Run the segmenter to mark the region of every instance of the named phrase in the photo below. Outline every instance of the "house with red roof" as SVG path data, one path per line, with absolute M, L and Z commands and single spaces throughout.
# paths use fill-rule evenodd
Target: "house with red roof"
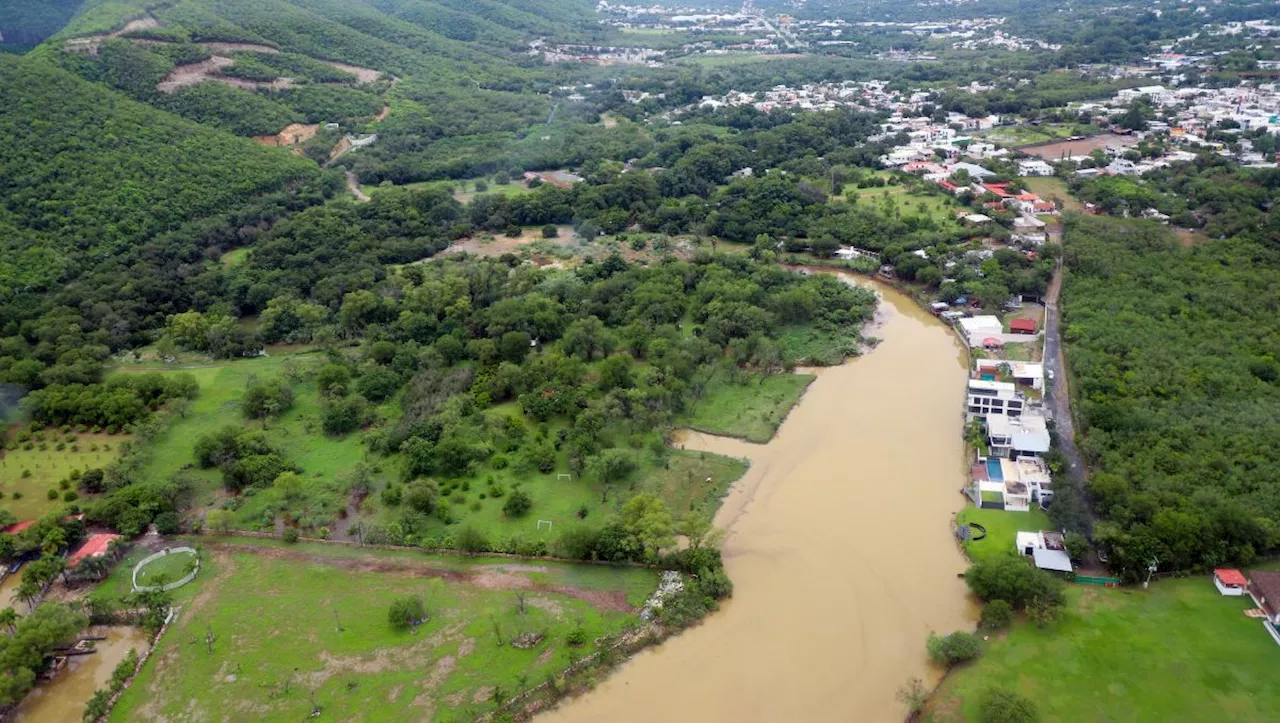
M 3 529 L 3 532 L 8 535 L 15 536 L 21 533 L 35 524 L 35 520 L 27 520 L 25 521 L 17 522 Z
M 1036 320 L 1027 318 L 1015 318 L 1010 321 L 1010 332 L 1017 334 L 1036 334 L 1038 326 Z
M 71 555 L 67 562 L 67 568 L 74 567 L 85 559 L 105 556 L 108 552 L 110 545 L 114 540 L 121 539 L 121 535 L 109 533 L 97 533 L 89 537 L 84 544 Z
M 1008 190 L 1007 184 L 990 183 L 986 183 L 981 185 L 985 191 L 993 194 L 1002 199 L 1014 196 Z
M 1235 569 L 1214 569 L 1213 574 L 1213 582 L 1221 594 L 1225 596 L 1242 596 L 1246 593 L 1248 586 L 1248 581 L 1240 571 Z
M 1034 202 L 1033 205 L 1033 212 L 1036 214 L 1052 214 L 1057 215 L 1059 211 L 1055 203 L 1051 201 L 1041 199 Z

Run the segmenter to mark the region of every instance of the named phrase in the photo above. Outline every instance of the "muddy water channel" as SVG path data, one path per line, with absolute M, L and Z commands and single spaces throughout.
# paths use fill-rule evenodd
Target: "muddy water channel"
M 977 612 L 957 574 L 967 567 L 950 534 L 949 519 L 962 505 L 962 402 L 965 374 L 961 345 L 942 324 L 898 292 L 876 286 L 883 299 L 876 321 L 866 332 L 883 340 L 874 350 L 842 366 L 823 370 L 771 442 L 762 446 L 689 432 L 681 441 L 685 447 L 751 459 L 751 469 L 732 489 L 716 520 L 728 533 L 724 544 L 727 572 L 735 584 L 734 598 L 701 625 L 639 655 L 592 691 L 543 716 L 542 721 L 902 721 L 905 709 L 894 694 L 913 675 L 933 684 L 938 674 L 927 665 L 924 642 L 930 630 L 944 633 L 972 626 Z
M 106 687 L 115 668 L 131 648 L 136 648 L 140 656 L 149 648 L 149 639 L 140 628 L 117 626 L 106 628 L 90 628 L 89 633 L 95 635 L 105 635 L 107 639 L 96 642 L 97 653 L 70 657 L 66 668 L 57 674 L 53 680 L 40 682 L 23 700 L 12 719 L 16 723 L 61 723 L 81 720 L 85 704 L 97 689 Z

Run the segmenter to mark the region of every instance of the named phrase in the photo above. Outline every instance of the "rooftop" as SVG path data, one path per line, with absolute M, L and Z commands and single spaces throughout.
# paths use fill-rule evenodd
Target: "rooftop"
M 1234 569 L 1215 569 L 1214 574 L 1224 585 L 1243 586 L 1247 586 L 1247 580 L 1243 574 L 1238 570 Z
M 1262 606 L 1274 615 L 1280 607 L 1280 572 L 1260 571 L 1250 571 L 1248 577 L 1250 590 L 1257 597 L 1261 598 Z
M 12 524 L 4 529 L 3 532 L 9 535 L 17 535 L 24 531 L 36 523 L 34 520 L 27 520 Z
M 100 557 L 106 554 L 111 542 L 122 537 L 121 535 L 109 533 L 98 533 L 91 536 L 68 560 L 67 567 L 73 567 L 83 560 L 92 557 Z

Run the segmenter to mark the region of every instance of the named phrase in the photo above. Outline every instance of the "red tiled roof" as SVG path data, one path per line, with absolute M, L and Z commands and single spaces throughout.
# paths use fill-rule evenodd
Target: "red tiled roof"
M 99 533 L 91 536 L 68 560 L 68 567 L 74 567 L 83 559 L 105 555 L 111 542 L 122 537 L 121 535 L 108 533 Z
M 35 524 L 35 520 L 28 520 L 27 521 L 17 522 L 3 529 L 3 533 L 16 536 L 30 527 Z
M 1225 585 L 1231 585 L 1246 586 L 1247 582 L 1246 578 L 1239 570 L 1233 569 L 1214 569 L 1214 575 Z
M 1038 195 L 1034 193 L 1028 192 L 1024 192 L 1016 196 L 1017 200 L 1026 201 L 1038 201 L 1039 199 Z
M 995 195 L 1003 198 L 1012 196 L 1007 189 L 1007 184 L 984 184 L 984 188 Z
M 1037 323 L 1034 319 L 1018 318 L 1010 320 L 1010 327 L 1011 331 L 1024 331 L 1035 332 L 1037 328 Z
M 955 191 L 958 187 L 953 183 L 948 180 L 944 179 L 939 181 L 938 180 L 938 185 L 945 189 L 951 191 Z

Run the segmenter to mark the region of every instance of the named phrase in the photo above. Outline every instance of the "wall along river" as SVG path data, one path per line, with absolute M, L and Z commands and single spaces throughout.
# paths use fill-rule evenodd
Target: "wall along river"
M 727 533 L 723 547 L 727 571 L 735 586 L 734 597 L 704 623 L 636 656 L 589 693 L 564 703 L 539 719 L 546 722 L 805 721 L 902 721 L 906 712 L 895 693 L 913 676 L 932 686 L 940 673 L 929 667 L 924 647 L 928 633 L 971 629 L 978 612 L 958 574 L 968 567 L 953 539 L 948 520 L 962 507 L 964 358 L 962 345 L 942 323 L 895 290 L 874 284 L 882 298 L 875 321 L 865 332 L 882 340 L 878 346 L 844 365 L 823 369 L 771 442 L 763 446 L 686 431 L 678 445 L 751 460 L 751 469 L 732 488 L 715 520 Z M 845 281 L 871 287 L 874 282 L 844 274 Z

